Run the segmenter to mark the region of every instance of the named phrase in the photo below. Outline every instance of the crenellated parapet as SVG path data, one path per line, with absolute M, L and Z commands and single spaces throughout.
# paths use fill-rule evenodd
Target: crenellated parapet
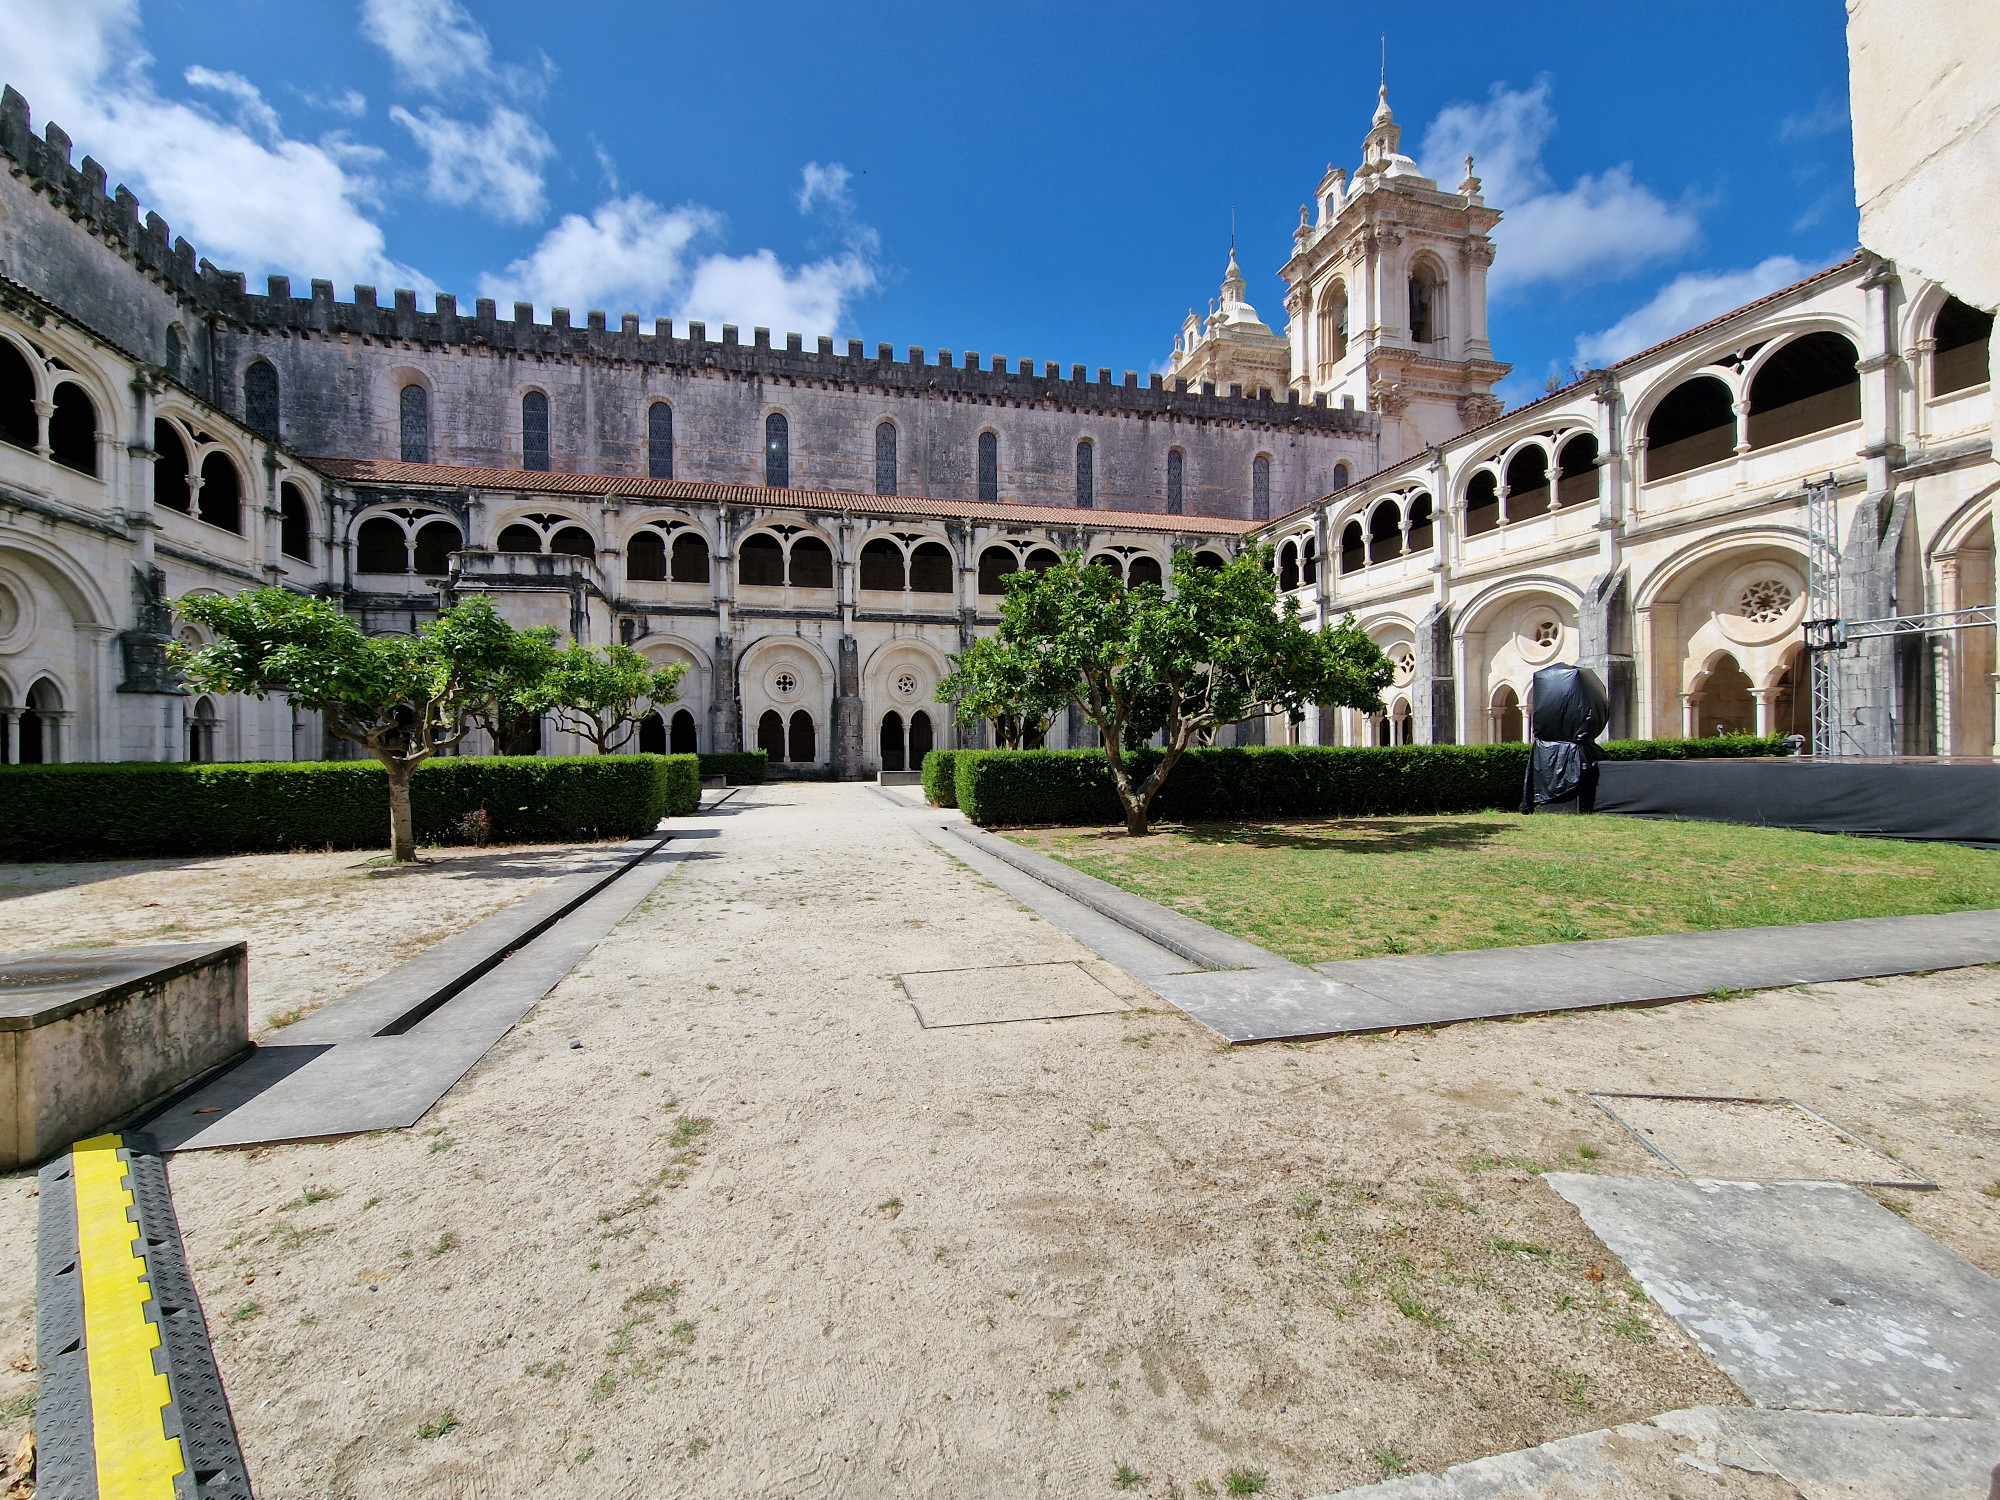
M 393 341 L 439 349 L 485 349 L 546 359 L 662 367 L 799 383 L 872 387 L 889 392 L 1039 404 L 1111 414 L 1168 415 L 1251 426 L 1286 427 L 1368 436 L 1380 425 L 1375 415 L 1314 401 L 1189 381 L 1099 367 L 909 346 L 899 358 L 892 346 L 818 337 L 810 348 L 799 333 L 786 333 L 781 346 L 761 327 L 745 343 L 736 326 L 656 319 L 644 330 L 637 314 L 624 313 L 613 328 L 602 310 L 588 310 L 582 327 L 560 306 L 538 323 L 532 304 L 516 302 L 504 318 L 492 299 L 478 298 L 468 315 L 453 294 L 439 293 L 430 309 L 419 309 L 416 292 L 397 288 L 386 305 L 372 286 L 355 286 L 351 301 L 337 301 L 331 281 L 313 279 L 309 296 L 293 296 L 289 276 L 270 276 L 262 294 L 249 291 L 244 273 L 215 268 L 153 212 L 141 218 L 137 197 L 122 184 L 108 194 L 106 170 L 90 156 L 73 166 L 71 138 L 55 123 L 35 135 L 26 98 L 9 86 L 0 97 L 0 149 L 46 198 L 167 285 L 201 314 L 220 317 L 244 331 Z

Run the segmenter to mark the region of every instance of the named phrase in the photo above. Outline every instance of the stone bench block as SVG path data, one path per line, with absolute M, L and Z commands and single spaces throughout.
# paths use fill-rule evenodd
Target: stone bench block
M 0 955 L 0 1170 L 11 1170 L 62 1151 L 249 1047 L 247 944 L 224 944 L 184 944 Z

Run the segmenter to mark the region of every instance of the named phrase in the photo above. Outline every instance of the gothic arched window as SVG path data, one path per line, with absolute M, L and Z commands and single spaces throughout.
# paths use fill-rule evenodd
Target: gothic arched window
M 50 455 L 54 461 L 83 473 L 95 475 L 97 471 L 97 418 L 94 404 L 82 387 L 71 381 L 66 381 L 54 387 L 54 409 L 49 422 Z
M 647 409 L 648 478 L 670 480 L 674 478 L 674 444 L 673 411 L 667 402 L 654 402 Z
M 1090 508 L 1094 506 L 1094 445 L 1087 439 L 1078 443 L 1076 450 L 1076 505 L 1080 508 Z
M 997 503 L 999 498 L 998 489 L 998 442 L 996 433 L 988 431 L 979 434 L 977 442 L 977 470 L 978 500 L 983 503 Z
M 545 472 L 551 469 L 548 397 L 540 391 L 529 391 L 521 398 L 523 470 Z
M 243 378 L 245 422 L 248 426 L 266 435 L 275 437 L 279 431 L 280 409 L 278 374 L 268 361 L 260 359 L 248 365 Z
M 241 479 L 234 463 L 220 451 L 209 453 L 202 463 L 197 516 L 199 520 L 241 534 Z
M 1258 454 L 1253 461 L 1252 480 L 1252 518 L 1258 520 L 1268 520 L 1271 514 L 1271 461 L 1268 455 Z
M 875 494 L 884 496 L 895 495 L 898 491 L 898 471 L 897 430 L 893 422 L 885 420 L 879 423 L 875 430 Z
M 1176 448 L 1170 450 L 1167 457 L 1167 485 L 1166 506 L 1168 514 L 1179 515 L 1184 513 L 1184 484 L 1185 454 L 1183 450 Z
M 765 429 L 765 483 L 768 488 L 790 489 L 789 450 L 789 424 L 785 414 L 775 412 L 766 417 Z
M 309 563 L 311 559 L 311 520 L 309 507 L 303 490 L 296 483 L 286 482 L 280 486 L 281 514 L 281 554 Z
M 190 461 L 187 449 L 172 424 L 162 419 L 156 419 L 154 429 L 154 451 L 153 478 L 155 503 L 185 513 L 191 510 Z
M 182 378 L 184 355 L 184 339 L 179 325 L 170 325 L 165 331 L 165 369 L 170 378 L 177 380 Z
M 1942 395 L 1985 383 L 1989 378 L 1989 347 L 1995 319 L 1994 315 L 1972 307 L 1956 298 L 1949 298 L 1938 313 L 1932 326 L 1934 345 L 1932 360 L 1933 395 Z
M 400 455 L 404 463 L 429 463 L 429 416 L 428 393 L 424 386 L 414 382 L 403 387 L 400 393 Z
M 1433 265 L 1426 261 L 1413 268 L 1408 281 L 1409 336 L 1413 343 L 1426 344 L 1442 341 L 1444 334 L 1442 280 Z

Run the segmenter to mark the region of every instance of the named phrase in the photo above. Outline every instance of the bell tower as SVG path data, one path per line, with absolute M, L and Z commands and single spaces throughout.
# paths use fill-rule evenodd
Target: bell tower
M 1383 83 L 1359 164 L 1352 174 L 1330 165 L 1317 190 L 1315 207 L 1301 206 L 1293 256 L 1281 270 L 1287 284 L 1292 387 L 1302 399 L 1376 410 L 1382 419 L 1380 463 L 1386 466 L 1498 416 L 1504 405 L 1491 389 L 1512 367 L 1494 360 L 1487 334 L 1487 273 L 1494 255 L 1490 232 L 1502 215 L 1485 204 L 1471 158 L 1456 192 L 1445 191 L 1400 150 L 1401 137 Z

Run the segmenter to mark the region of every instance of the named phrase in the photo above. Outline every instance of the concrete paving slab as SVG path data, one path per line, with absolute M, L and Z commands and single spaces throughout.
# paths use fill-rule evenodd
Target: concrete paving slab
M 1994 1464 L 2000 1461 L 2000 1422 L 1698 1407 L 1457 1465 L 1443 1471 L 1354 1488 L 1319 1500 L 1524 1500 L 1557 1495 L 1570 1500 L 1627 1500 L 1634 1495 L 1666 1493 L 1655 1482 L 1678 1473 L 1690 1494 L 1769 1495 L 1769 1488 L 1731 1485 L 1732 1475 L 1777 1476 L 1809 1500 L 1987 1500 Z
M 2000 1284 L 1851 1186 L 1826 1183 L 1744 1183 L 1552 1173 L 1542 1179 L 1569 1202 L 1648 1293 L 1758 1406 L 1895 1415 L 2000 1418 Z
M 394 1034 L 346 1035 L 329 1042 L 294 1042 L 298 1027 L 284 1028 L 275 1044 L 260 1047 L 243 1064 L 143 1123 L 161 1151 L 185 1151 L 317 1138 L 413 1125 L 681 862 L 701 850 L 701 842 L 677 830 L 672 844 L 654 844 L 613 884 L 604 884 L 574 909 L 413 1024 Z
M 1830 1120 L 1794 1100 L 1591 1093 L 1586 1096 L 1683 1177 L 1763 1182 L 1813 1180 L 1910 1189 L 1935 1188 L 1933 1183 Z
M 913 973 L 899 976 L 923 1027 L 932 1028 L 1058 1019 L 1128 1010 L 1121 996 L 1076 962 L 1054 962 Z

